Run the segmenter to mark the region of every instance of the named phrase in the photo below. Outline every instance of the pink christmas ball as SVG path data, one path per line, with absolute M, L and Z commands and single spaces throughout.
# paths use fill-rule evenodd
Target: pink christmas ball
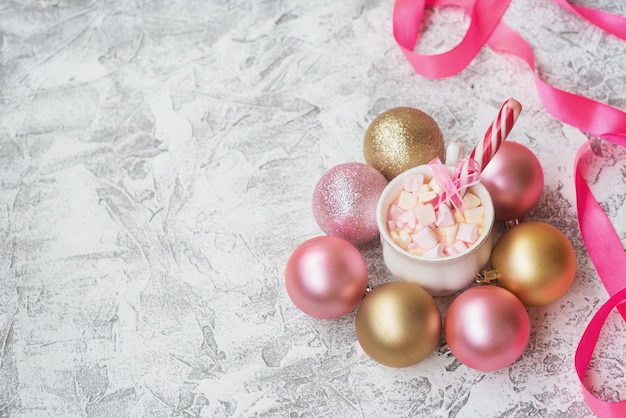
M 372 240 L 379 236 L 376 220 L 376 207 L 380 196 L 388 181 L 380 172 L 366 164 L 353 162 L 338 165 L 330 169 L 321 177 L 316 186 L 313 195 L 313 213 L 317 223 L 324 233 L 345 239 L 354 244 L 361 244 Z
M 528 343 L 530 332 L 530 324 L 529 317 L 524 306 L 519 299 L 506 289 L 492 285 L 486 285 L 469 289 L 458 296 L 452 303 L 447 312 L 445 322 L 445 338 L 451 352 L 461 362 L 471 368 L 483 371 L 493 371 L 507 367 L 517 360 L 523 353 Z
M 486 167 L 481 173 L 481 182 L 489 191 L 493 201 L 496 221 L 505 221 L 519 219 L 535 205 L 541 196 L 544 186 L 544 177 L 542 167 L 536 156 L 526 147 L 516 142 L 505 141 Z
M 307 314 L 314 317 L 324 319 L 331 319 L 340 317 L 352 311 L 362 299 L 366 289 L 368 275 L 365 260 L 357 248 L 346 240 L 331 236 L 321 236 L 304 241 L 291 255 L 287 264 L 285 274 L 286 290 L 294 305 Z

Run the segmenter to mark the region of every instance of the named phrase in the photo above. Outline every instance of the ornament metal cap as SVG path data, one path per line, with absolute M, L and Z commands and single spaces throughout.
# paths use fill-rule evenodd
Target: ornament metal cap
M 439 347 L 437 353 L 439 356 L 443 356 L 448 357 L 452 356 L 452 353 L 447 343 L 445 342 L 443 342 Z
M 493 284 L 498 280 L 499 276 L 498 272 L 493 268 L 489 269 L 486 269 L 481 272 L 476 272 L 476 275 L 475 282 L 481 284 Z
M 521 220 L 520 218 L 515 218 L 513 219 L 507 220 L 503 222 L 504 228 L 506 230 L 508 230 L 520 224 Z

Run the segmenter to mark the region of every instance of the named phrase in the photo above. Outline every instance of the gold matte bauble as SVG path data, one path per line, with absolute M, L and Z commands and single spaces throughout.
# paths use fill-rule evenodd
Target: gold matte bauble
M 372 290 L 363 300 L 358 309 L 355 322 L 357 338 L 361 346 L 367 355 L 375 361 L 388 367 L 409 367 L 419 362 L 431 354 L 437 345 L 440 337 L 441 329 L 441 314 L 432 296 L 417 284 L 409 282 L 396 281 L 386 283 Z
M 491 263 L 498 276 L 498 284 L 516 295 L 525 305 L 534 306 L 546 305 L 558 299 L 571 287 L 576 271 L 576 258 L 574 250 L 570 242 L 562 232 L 551 225 L 540 222 L 525 222 L 505 232 L 493 248 L 491 259 Z
M 421 165 L 426 164 L 436 157 L 444 160 L 445 151 L 443 137 L 439 127 L 432 117 L 417 109 L 409 107 L 398 107 L 383 112 L 372 121 L 366 132 L 363 146 L 365 159 L 367 163 L 378 170 L 390 181 L 399 174 L 411 168 Z

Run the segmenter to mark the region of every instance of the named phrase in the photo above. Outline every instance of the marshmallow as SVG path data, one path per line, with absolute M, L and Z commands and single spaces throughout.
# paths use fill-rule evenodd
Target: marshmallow
M 478 239 L 477 230 L 477 225 L 472 223 L 461 223 L 459 226 L 458 231 L 456 236 L 457 240 L 460 240 L 467 243 L 473 243 Z
M 423 256 L 429 258 L 440 258 L 445 257 L 445 254 L 443 248 L 443 244 L 439 243 L 434 247 L 428 250 L 423 253 Z
M 412 254 L 414 255 L 421 256 L 424 252 L 416 243 L 412 242 L 407 248 L 407 251 Z
M 434 177 L 428 184 L 433 191 L 437 194 L 441 193 L 443 190 L 437 181 L 436 181 Z
M 453 245 L 446 247 L 445 251 L 447 255 L 452 256 L 460 253 L 466 250 L 467 248 L 466 244 L 462 241 L 455 241 Z
M 404 210 L 409 210 L 415 208 L 417 205 L 417 197 L 410 193 L 404 190 L 402 190 L 398 199 L 398 204 L 397 202 L 398 207 Z
M 412 242 L 418 245 L 421 249 L 428 250 L 434 247 L 438 244 L 438 240 L 435 234 L 430 227 L 426 227 L 415 234 L 411 235 Z
M 445 203 L 441 204 L 436 212 L 437 216 L 435 223 L 436 227 L 449 227 L 454 225 L 455 223 L 454 217 L 450 208 L 445 204 Z
M 391 205 L 389 208 L 388 214 L 388 218 L 391 220 L 396 221 L 400 221 L 401 216 L 403 215 L 404 211 L 401 209 L 396 205 Z
M 442 242 L 447 246 L 449 246 L 453 244 L 456 240 L 456 236 L 458 229 L 458 225 L 454 225 L 449 227 L 446 227 L 438 228 L 438 232 L 439 234 L 442 238 Z
M 485 206 L 481 206 L 469 209 L 464 211 L 465 222 L 469 223 L 478 224 L 482 224 L 484 216 L 485 210 Z
M 421 226 L 427 226 L 435 223 L 436 217 L 435 211 L 432 204 L 425 204 L 427 205 L 415 207 L 415 213 L 418 221 Z
M 410 192 L 416 196 L 420 195 L 419 194 L 419 190 L 424 181 L 424 176 L 421 174 L 413 174 L 406 177 L 404 183 L 404 190 Z
M 462 212 L 459 211 L 455 209 L 453 212 L 455 221 L 457 223 L 461 223 L 465 222 L 465 218 Z
M 399 230 L 401 231 L 391 231 L 390 235 L 393 241 L 400 247 L 404 250 L 406 250 L 408 246 L 411 242 L 411 238 L 407 231 L 403 230 Z
M 409 210 L 409 211 L 404 212 L 400 218 L 401 222 L 406 224 L 409 228 L 413 229 L 415 228 L 417 223 L 417 219 L 414 211 L 413 210 Z
M 427 185 L 424 184 L 420 187 L 419 192 L 419 202 L 424 204 L 429 203 L 433 201 L 437 198 L 438 194 L 434 191 Z
M 475 243 L 484 232 L 488 226 L 484 225 L 485 208 L 481 200 L 476 194 L 466 191 L 463 195 L 465 210 L 460 212 L 446 202 L 438 202 L 439 194 L 443 190 L 436 181 L 430 177 L 419 174 L 411 174 L 404 179 L 403 189 L 399 192 L 394 202 L 388 207 L 386 224 L 392 241 L 402 249 L 413 255 L 435 259 L 465 253 L 470 246 Z
M 463 196 L 463 200 L 466 209 L 469 209 L 477 207 L 481 205 L 481 201 L 479 197 L 474 194 L 468 192 Z

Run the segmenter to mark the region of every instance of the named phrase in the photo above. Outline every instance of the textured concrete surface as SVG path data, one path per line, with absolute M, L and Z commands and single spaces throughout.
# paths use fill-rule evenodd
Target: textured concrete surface
M 467 70 L 446 80 L 428 80 L 414 74 L 395 44 L 391 32 L 392 0 L 303 1 L 205 0 L 4 0 L 0 5 L 0 416 L 23 417 L 313 416 L 589 417 L 573 367 L 574 348 L 593 312 L 607 297 L 583 247 L 575 218 L 572 158 L 586 135 L 553 119 L 540 105 L 530 72 L 518 59 L 483 49 Z M 311 214 L 311 193 L 322 172 L 339 163 L 362 160 L 362 138 L 371 119 L 388 108 L 407 104 L 425 110 L 439 123 L 447 142 L 458 141 L 470 149 L 480 138 L 502 102 L 512 96 L 525 106 L 511 138 L 537 152 L 546 176 L 545 194 L 526 218 L 552 223 L 566 233 L 576 249 L 579 269 L 572 289 L 551 306 L 529 309 L 532 339 L 522 359 L 503 371 L 484 373 L 470 370 L 451 357 L 433 356 L 410 369 L 389 369 L 355 356 L 353 314 L 331 322 L 308 318 L 292 305 L 284 289 L 283 269 L 292 250 L 304 240 L 321 234 Z M 547 0 L 514 0 L 505 17 L 535 48 L 540 76 L 554 85 L 626 109 L 626 44 L 601 32 Z M 587 175 L 622 238 L 626 238 L 626 151 L 600 143 L 588 157 Z M 590 375 L 592 389 L 609 400 L 626 399 L 626 325 L 613 314 L 597 348 Z M 447 8 L 428 12 L 420 52 L 443 52 L 457 43 L 469 21 L 462 13 Z M 392 279 L 382 261 L 377 242 L 360 247 L 366 258 L 373 286 Z M 577 2 L 626 15 L 626 4 L 615 0 Z M 444 311 L 451 298 L 437 300 Z

